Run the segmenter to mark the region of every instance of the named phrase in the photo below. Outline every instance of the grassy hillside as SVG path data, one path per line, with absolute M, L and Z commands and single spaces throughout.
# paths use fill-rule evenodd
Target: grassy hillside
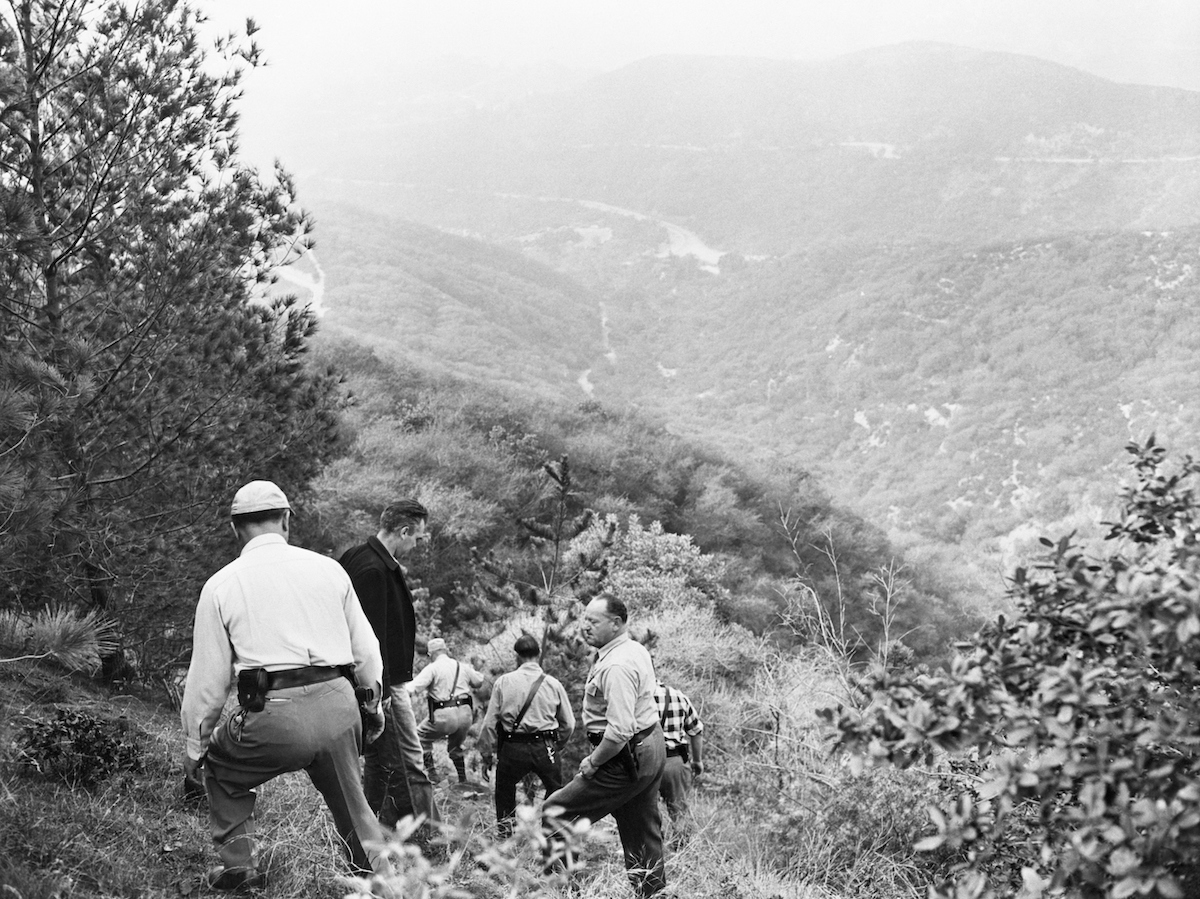
M 499 387 L 520 386 L 562 394 L 601 354 L 600 307 L 595 295 L 575 281 L 513 253 L 487 244 L 379 215 L 335 206 L 321 210 L 321 258 L 327 273 L 326 304 L 331 308 L 323 324 L 328 334 L 350 334 L 392 358 L 419 363 L 430 371 L 476 378 Z
M 676 610 L 639 623 L 660 630 L 659 668 L 672 683 L 690 692 L 707 726 L 707 774 L 693 802 L 692 837 L 671 843 L 666 874 L 677 893 L 708 899 L 768 895 L 798 899 L 875 895 L 916 899 L 944 870 L 949 857 L 915 854 L 910 844 L 931 828 L 915 797 L 936 798 L 939 779 L 900 771 L 851 779 L 840 765 L 825 759 L 815 709 L 845 695 L 835 670 L 818 656 L 774 657 L 731 633 L 707 632 L 695 624 L 695 611 Z M 16 664 L 0 659 L 0 890 L 14 899 L 132 896 L 148 899 L 214 894 L 199 883 L 205 869 L 216 862 L 203 801 L 184 800 L 181 790 L 183 743 L 175 710 L 148 693 L 104 690 L 83 675 L 70 675 L 48 662 Z M 521 826 L 514 840 L 496 845 L 490 793 L 473 797 L 442 783 L 437 791 L 449 851 L 426 859 L 396 844 L 400 894 L 498 899 L 509 894 L 559 899 L 571 896 L 628 896 L 619 845 L 611 819 L 598 823 L 583 852 L 585 866 L 572 886 L 543 876 L 531 826 Z M 272 780 L 258 791 L 257 836 L 268 883 L 263 896 L 323 899 L 354 895 L 327 810 L 302 772 Z M 741 686 L 699 673 L 733 656 L 754 661 Z M 522 794 L 522 802 L 541 797 L 538 790 Z

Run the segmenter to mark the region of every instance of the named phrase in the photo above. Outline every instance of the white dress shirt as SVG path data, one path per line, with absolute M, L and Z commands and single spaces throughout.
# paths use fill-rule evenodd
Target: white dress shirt
M 309 666 L 337 666 L 354 664 L 357 681 L 381 694 L 382 662 L 378 641 L 343 567 L 334 560 L 307 550 L 290 546 L 281 534 L 264 534 L 246 542 L 239 557 L 214 574 L 203 587 L 195 614 L 192 655 L 181 711 L 189 757 L 202 758 L 226 700 L 232 678 L 243 669 L 260 667 L 276 671 Z

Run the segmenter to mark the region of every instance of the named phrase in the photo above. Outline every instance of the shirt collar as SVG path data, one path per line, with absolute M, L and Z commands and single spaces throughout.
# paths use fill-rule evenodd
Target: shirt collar
M 521 664 L 518 670 L 528 670 L 535 671 L 540 673 L 542 670 L 540 664 L 536 661 L 529 661 Z
M 372 535 L 368 539 L 367 543 L 383 560 L 388 568 L 394 570 L 400 567 L 399 562 L 383 543 L 379 540 L 377 536 Z
M 602 659 L 616 647 L 631 640 L 629 633 L 625 631 L 612 639 L 598 650 L 597 656 L 597 660 Z
M 243 546 L 239 555 L 244 555 L 250 551 L 271 544 L 282 544 L 287 545 L 287 540 L 282 534 L 268 533 L 254 537 Z

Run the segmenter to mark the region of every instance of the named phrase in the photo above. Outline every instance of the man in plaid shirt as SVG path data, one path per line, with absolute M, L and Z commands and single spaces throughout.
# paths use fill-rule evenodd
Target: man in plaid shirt
M 703 773 L 702 746 L 703 725 L 687 695 L 659 681 L 654 692 L 654 698 L 658 711 L 667 749 L 667 759 L 659 793 L 665 802 L 676 832 L 680 833 L 680 825 L 687 810 L 687 799 L 691 789 L 693 777 L 697 778 Z

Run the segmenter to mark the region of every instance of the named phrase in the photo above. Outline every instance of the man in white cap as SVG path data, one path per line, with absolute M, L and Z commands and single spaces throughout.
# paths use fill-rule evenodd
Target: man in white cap
M 444 638 L 433 638 L 428 641 L 427 648 L 431 661 L 407 686 L 414 695 L 426 694 L 428 707 L 428 717 L 417 730 L 424 757 L 425 767 L 436 781 L 441 779 L 436 775 L 433 754 L 433 743 L 444 738 L 447 742 L 447 752 L 455 768 L 460 783 L 467 782 L 464 745 L 473 717 L 472 689 L 482 685 L 483 677 L 468 663 L 459 662 L 450 656 Z
M 257 866 L 253 831 L 255 788 L 282 773 L 304 769 L 322 794 L 356 873 L 390 873 L 390 863 L 381 851 L 383 834 L 363 794 L 358 758 L 363 739 L 370 741 L 383 730 L 383 714 L 380 706 L 382 663 L 378 642 L 342 566 L 324 556 L 288 545 L 291 509 L 285 494 L 271 481 L 252 481 L 236 492 L 231 508 L 231 525 L 241 547 L 240 556 L 212 576 L 203 587 L 195 614 L 192 656 L 180 715 L 186 738 L 185 778 L 196 780 L 203 765 L 212 833 L 222 865 L 208 870 L 207 885 L 224 891 L 263 887 L 266 875 Z M 228 692 L 231 670 L 237 675 L 239 709 L 217 727 Z M 367 714 L 368 733 L 364 735 L 359 702 Z

